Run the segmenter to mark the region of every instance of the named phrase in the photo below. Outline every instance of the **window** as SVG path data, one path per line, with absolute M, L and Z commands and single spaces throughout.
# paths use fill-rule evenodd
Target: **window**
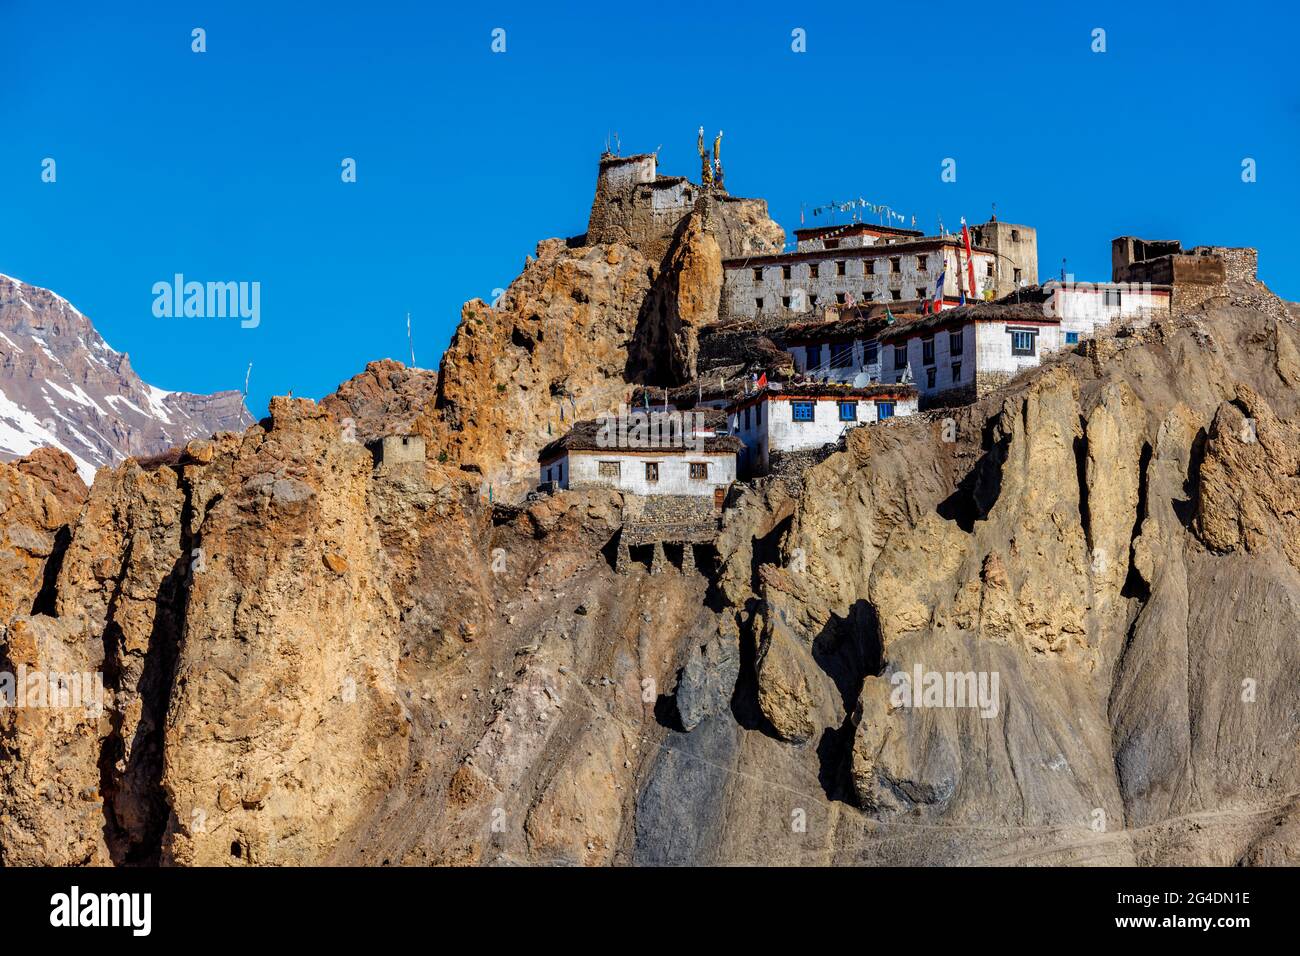
M 840 292 L 836 294 L 836 298 L 837 304 L 845 304 L 846 300 L 846 293 Z
M 926 369 L 927 388 L 932 390 L 935 386 L 936 378 L 936 370 L 933 366 Z
M 928 301 L 928 293 L 926 289 L 922 287 L 920 287 L 915 290 L 915 299 L 922 301 Z
M 811 278 L 817 278 L 819 274 L 819 265 L 816 263 L 811 263 L 809 266 L 809 274 Z
M 923 272 L 927 270 L 928 257 L 924 255 L 917 255 L 917 270 Z
M 621 474 L 621 464 L 617 461 L 600 461 L 598 467 L 598 473 L 600 477 L 618 479 Z
M 862 262 L 862 270 L 864 276 L 870 275 L 874 273 L 874 260 L 866 260 L 865 258 Z
M 842 401 L 838 403 L 839 417 L 839 421 L 857 421 L 857 401 Z
M 831 347 L 831 359 L 830 363 L 832 368 L 841 369 L 849 368 L 852 366 L 853 354 L 853 342 Z
M 754 406 L 755 414 L 755 426 L 762 426 L 763 407 L 763 403 L 760 402 Z
M 897 289 L 892 289 L 894 290 L 890 290 L 891 297 L 893 301 L 901 301 L 901 290 Z
M 811 345 L 807 347 L 806 358 L 805 371 L 809 372 L 814 371 L 821 366 L 821 347 L 818 345 Z
M 744 411 L 744 429 L 747 430 L 750 428 L 751 415 L 750 408 L 746 407 Z
M 1073 345 L 1078 344 L 1080 336 L 1079 332 L 1067 332 L 1065 335 L 1065 341 L 1067 345 Z
M 950 356 L 959 356 L 963 354 L 964 348 L 964 335 L 960 332 L 949 333 L 949 352 Z
M 894 346 L 893 365 L 895 369 L 900 369 L 907 365 L 906 350 L 906 344 Z
M 810 307 L 816 307 L 818 300 L 818 296 L 815 294 L 810 294 L 809 299 Z
M 995 268 L 994 263 L 990 261 L 986 265 L 986 276 L 991 278 L 995 276 Z
M 1020 242 L 1020 231 L 1014 228 L 1011 232 L 1011 240 L 1014 242 Z
M 792 407 L 792 420 L 796 422 L 810 422 L 814 421 L 814 412 L 815 404 L 810 401 L 796 401 L 791 403 Z
M 783 265 L 782 268 L 782 278 L 787 280 L 792 277 L 791 272 L 791 265 Z
M 933 365 L 935 362 L 935 343 L 933 338 L 922 338 L 922 361 L 924 365 Z
M 707 463 L 702 463 L 690 462 L 690 478 L 694 480 L 706 480 L 708 476 L 708 468 Z
M 754 299 L 755 303 L 756 309 L 762 311 L 764 304 L 764 299 L 761 297 L 759 297 Z
M 791 297 L 787 296 L 782 296 L 782 307 L 788 309 L 790 308 Z
M 839 247 L 840 239 L 826 239 L 823 244 L 825 249 L 832 250 Z
M 757 281 L 761 281 L 763 277 L 762 272 L 763 271 L 761 267 L 756 267 L 752 269 L 753 280 Z
M 960 382 L 962 371 L 962 364 L 959 360 L 958 362 L 953 362 L 951 368 L 951 380 L 954 384 Z
M 1013 271 L 1013 280 L 1018 286 L 1021 281 L 1022 272 L 1020 268 L 1015 268 Z
M 1117 289 L 1103 289 L 1103 304 L 1105 307 L 1119 309 L 1121 305 L 1121 290 Z
M 874 292 L 870 290 L 867 290 L 862 293 L 862 297 L 864 302 L 872 301 L 874 298 Z
M 1035 356 L 1035 345 L 1036 333 L 1025 330 L 1011 330 L 1012 342 L 1012 354 L 1016 356 Z
M 901 273 L 901 257 L 892 257 L 890 260 L 890 273 Z
M 878 343 L 873 340 L 864 343 L 864 364 L 868 365 L 877 364 L 879 360 L 878 347 Z
M 884 420 L 893 417 L 895 412 L 895 403 L 891 401 L 886 401 L 882 402 L 876 402 L 877 420 Z
M 655 462 L 647 462 L 645 465 L 645 478 L 648 483 L 653 483 L 659 481 L 659 463 Z
M 846 261 L 836 261 L 836 275 L 841 276 L 846 276 Z

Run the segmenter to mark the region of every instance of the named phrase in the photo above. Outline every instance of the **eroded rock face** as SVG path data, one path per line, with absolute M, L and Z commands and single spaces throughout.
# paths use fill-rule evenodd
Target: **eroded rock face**
M 649 263 L 632 248 L 615 244 L 570 249 L 560 240 L 547 240 L 538 245 L 537 257 L 511 285 L 497 309 L 475 300 L 465 305 L 460 325 L 443 357 L 438 380 L 437 409 L 428 409 L 416 427 L 434 438 L 430 452 L 451 465 L 471 472 L 505 501 L 517 497 L 537 483 L 536 452 L 579 419 L 615 412 L 627 396 L 628 347 L 637 328 L 637 315 L 650 285 Z
M 46 575 L 56 573 L 66 541 L 66 529 L 87 493 L 70 456 L 56 449 L 44 448 L 12 463 L 0 463 L 0 621 L 8 621 L 16 614 L 31 613 L 46 583 Z
M 950 863 L 1284 863 L 1296 861 L 1300 670 L 1300 576 L 1293 547 L 1300 397 L 1292 361 L 1300 335 L 1276 310 L 1221 303 L 1058 357 L 970 407 L 851 430 L 844 448 L 792 483 L 775 479 L 738 492 L 715 547 L 688 563 L 613 569 L 625 501 L 613 492 L 570 492 L 493 507 L 481 488 L 487 476 L 516 475 L 547 421 L 493 376 L 548 394 L 567 368 L 583 368 L 590 401 L 617 401 L 649 265 L 621 249 L 545 247 L 501 309 L 467 321 L 439 380 L 439 403 L 412 426 L 431 437 L 430 460 L 377 465 L 357 439 L 414 409 L 429 378 L 380 364 L 324 403 L 276 399 L 266 425 L 188 445 L 174 463 L 129 463 L 102 474 L 83 506 L 50 461 L 0 472 L 37 538 L 70 527 L 56 567 L 31 550 L 6 581 L 12 611 L 0 641 L 3 666 L 102 672 L 105 709 L 25 708 L 0 713 L 0 857 L 7 863 L 295 864 Z M 576 322 L 577 337 L 556 344 L 544 316 Z
M 363 443 L 385 435 L 412 431 L 416 418 L 436 399 L 437 373 L 430 370 L 409 368 L 391 358 L 368 363 L 364 372 L 341 384 L 335 392 L 321 400 L 321 406 L 332 412 L 346 430 L 350 427 L 352 435 Z

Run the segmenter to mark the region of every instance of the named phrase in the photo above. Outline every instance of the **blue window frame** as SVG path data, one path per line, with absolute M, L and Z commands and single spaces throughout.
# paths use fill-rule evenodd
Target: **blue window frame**
M 821 364 L 821 347 L 818 345 L 811 345 L 807 347 L 805 368 L 807 372 L 814 372 L 820 368 Z
M 1026 330 L 1011 330 L 1012 342 L 1012 354 L 1016 356 L 1035 356 L 1035 343 L 1036 333 Z
M 808 401 L 796 401 L 792 403 L 792 420 L 796 422 L 809 422 L 814 421 L 814 415 L 815 403 Z
M 1065 335 L 1065 340 L 1067 345 L 1071 345 L 1078 344 L 1079 340 L 1079 332 L 1067 332 Z
M 838 403 L 839 417 L 839 421 L 857 421 L 857 412 L 858 406 L 856 401 L 842 401 Z
M 890 400 L 885 402 L 877 402 L 876 405 L 878 420 L 884 420 L 893 417 L 895 410 L 895 403 Z

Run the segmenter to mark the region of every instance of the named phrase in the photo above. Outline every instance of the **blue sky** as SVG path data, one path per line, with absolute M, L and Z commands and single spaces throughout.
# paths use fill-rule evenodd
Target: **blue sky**
M 249 407 L 260 416 L 271 394 L 321 397 L 377 357 L 407 358 L 405 313 L 412 312 L 418 364 L 435 368 L 466 300 L 509 284 L 539 239 L 584 231 L 600 150 L 616 130 L 625 153 L 660 149 L 660 171 L 696 177 L 695 130 L 725 130 L 723 157 L 732 194 L 764 197 L 788 232 L 817 204 L 861 196 L 912 215 L 925 230 L 985 219 L 994 201 L 1001 218 L 1039 228 L 1040 278 L 1058 273 L 1062 256 L 1079 279 L 1109 279 L 1109 239 L 1121 234 L 1260 247 L 1260 274 L 1280 295 L 1300 300 L 1292 236 L 1300 214 L 1300 85 L 1293 80 L 1295 12 L 1281 4 L 952 4 L 506 4 L 213 2 L 59 3 L 0 0 L 0 270 L 69 297 L 152 385 L 196 391 L 241 387 L 247 362 L 254 362 Z M 230 319 L 155 318 L 151 286 L 180 272 L 192 280 L 261 282 L 261 323 L 251 330 Z M 342 158 L 357 160 L 357 183 L 341 182 Z M 506 53 L 491 53 L 491 30 L 506 29 Z M 1240 180 L 1244 157 L 1257 160 L 1258 182 Z M 194 27 L 206 29 L 207 53 L 190 51 Z M 1091 52 L 1093 28 L 1106 29 L 1106 53 Z M 40 181 L 44 158 L 56 159 L 57 182 Z M 946 157 L 957 160 L 957 182 L 939 180 Z M 794 28 L 806 30 L 807 53 L 790 50 Z

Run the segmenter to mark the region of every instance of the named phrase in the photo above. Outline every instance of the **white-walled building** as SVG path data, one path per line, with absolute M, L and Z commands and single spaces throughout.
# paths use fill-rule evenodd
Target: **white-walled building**
M 652 413 L 633 411 L 623 416 L 579 422 L 565 435 L 545 447 L 539 454 L 540 481 L 563 489 L 608 488 L 635 495 L 711 496 L 718 503 L 736 477 L 737 457 L 742 442 L 725 432 L 726 415 L 716 411 L 694 414 L 690 412 Z
M 919 231 L 858 223 L 796 231 L 796 251 L 724 260 L 724 311 L 729 318 L 779 319 L 821 309 L 857 303 L 912 303 L 934 300 L 939 277 L 943 276 L 942 295 L 945 304 L 957 305 L 964 294 L 969 301 L 1002 294 L 1022 283 L 1034 283 L 1037 277 L 1036 234 L 1031 228 L 996 222 L 997 235 L 1016 233 L 1017 241 L 1004 252 L 976 245 L 972 249 L 976 287 L 971 289 L 964 246 L 959 235 L 925 236 Z
M 1147 284 L 1106 282 L 1098 283 L 1075 283 L 1072 276 L 1063 282 L 1051 280 L 1035 292 L 1043 300 L 1045 311 L 1061 319 L 1062 345 L 1073 345 L 1091 336 L 1098 327 L 1107 325 L 1119 319 L 1148 319 L 1169 314 L 1173 287 Z
M 1114 283 L 1082 284 L 1051 283 L 1023 291 L 1016 302 L 1009 297 L 994 303 L 981 303 L 922 316 L 905 316 L 877 334 L 880 382 L 901 382 L 907 368 L 924 407 L 965 403 L 1006 382 L 1023 368 L 1039 364 L 1045 354 L 1064 348 L 1071 348 L 1094 335 L 1097 330 L 1121 319 L 1141 319 L 1169 313 L 1170 289 L 1158 287 L 1132 287 Z
M 849 428 L 916 413 L 918 405 L 916 390 L 908 385 L 881 385 L 856 388 L 820 383 L 803 382 L 774 384 L 735 402 L 728 410 L 728 428 L 745 445 L 740 455 L 739 474 L 760 475 L 770 470 L 772 455 L 818 448 L 837 441 Z

